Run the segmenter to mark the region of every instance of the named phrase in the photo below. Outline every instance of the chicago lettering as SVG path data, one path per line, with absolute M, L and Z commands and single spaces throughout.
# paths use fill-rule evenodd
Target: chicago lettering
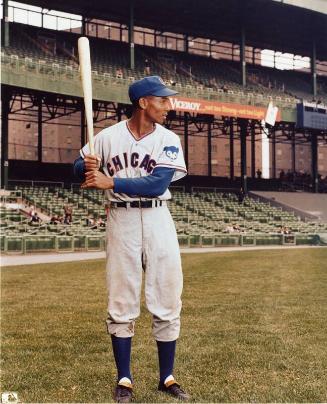
M 108 172 L 110 176 L 113 176 L 115 172 L 117 172 L 125 168 L 131 167 L 136 168 L 138 167 L 145 170 L 149 175 L 153 170 L 156 165 L 156 160 L 151 159 L 151 155 L 147 154 L 141 159 L 138 153 L 134 152 L 130 156 L 126 153 L 112 157 L 111 162 L 109 161 L 107 165 Z

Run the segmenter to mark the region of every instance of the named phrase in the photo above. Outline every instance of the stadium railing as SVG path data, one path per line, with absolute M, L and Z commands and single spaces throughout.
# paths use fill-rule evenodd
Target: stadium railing
M 40 187 L 44 186 L 59 187 L 63 188 L 64 186 L 64 182 L 43 181 L 38 180 L 10 180 L 8 181 L 9 187 L 9 189 L 13 189 L 17 186 L 25 186 Z M 13 190 L 10 191 L 13 192 Z
M 2 64 L 3 83 L 13 85 L 26 86 L 35 89 L 46 91 L 50 89 L 56 92 L 68 93 L 72 95 L 80 96 L 80 74 L 77 68 L 73 66 L 61 65 L 45 59 L 36 61 L 31 58 L 21 57 L 15 54 L 10 56 L 8 64 L 8 54 L 1 54 Z M 195 86 L 188 84 L 184 86 L 180 84 L 179 91 L 180 95 L 211 100 L 257 106 L 266 106 L 273 97 L 254 93 L 250 95 L 246 93 L 236 92 L 231 91 L 227 92 L 201 87 L 201 91 Z M 93 80 L 94 94 L 95 98 L 112 101 L 114 97 L 118 97 L 119 101 L 129 103 L 127 95 L 128 86 L 131 82 L 131 77 L 125 78 L 116 78 L 107 72 L 101 73 L 93 71 Z M 280 107 L 293 109 L 296 105 L 295 101 L 275 98 L 275 103 Z M 108 93 L 108 89 L 112 90 Z
M 14 235 L 0 235 L 0 241 L 1 253 L 6 254 L 23 254 L 49 252 L 58 253 L 62 252 L 93 251 L 104 251 L 106 247 L 106 239 L 105 235 L 98 234 L 90 235 L 70 235 L 35 234 L 23 235 L 16 234 Z M 180 247 L 194 248 L 195 247 L 203 248 L 226 247 L 232 247 L 241 246 L 245 247 L 258 246 L 275 246 L 314 245 L 320 245 L 320 237 L 316 234 L 294 234 L 290 235 L 278 234 L 252 234 L 223 234 L 205 235 L 197 234 L 187 235 L 179 234 L 178 239 Z

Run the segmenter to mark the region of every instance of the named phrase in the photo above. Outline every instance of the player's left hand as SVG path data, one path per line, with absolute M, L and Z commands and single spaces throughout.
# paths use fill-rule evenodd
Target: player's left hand
M 85 169 L 86 172 L 95 170 L 99 170 L 101 165 L 101 156 L 97 155 L 93 155 L 89 154 L 91 155 L 86 155 L 84 159 Z
M 114 185 L 113 179 L 109 177 L 106 176 L 106 175 L 99 171 L 89 171 L 85 173 L 85 181 L 81 184 L 81 188 L 93 188 L 106 190 L 107 189 L 113 189 Z

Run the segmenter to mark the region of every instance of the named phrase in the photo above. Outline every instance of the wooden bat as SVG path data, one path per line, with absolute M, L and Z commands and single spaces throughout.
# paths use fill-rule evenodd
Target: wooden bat
M 78 40 L 78 48 L 80 69 L 84 98 L 85 112 L 87 124 L 87 136 L 89 144 L 90 150 L 91 155 L 94 155 L 94 133 L 93 122 L 92 99 L 92 85 L 91 70 L 90 51 L 89 42 L 88 38 L 84 37 L 80 37 Z

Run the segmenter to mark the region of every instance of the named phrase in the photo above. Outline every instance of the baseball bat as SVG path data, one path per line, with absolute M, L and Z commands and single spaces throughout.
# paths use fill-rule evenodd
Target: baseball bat
M 78 40 L 78 48 L 80 69 L 82 85 L 84 98 L 85 112 L 87 124 L 87 132 L 90 151 L 91 154 L 94 155 L 94 133 L 93 122 L 92 99 L 92 85 L 91 70 L 90 51 L 89 42 L 88 38 L 84 37 L 80 37 Z

